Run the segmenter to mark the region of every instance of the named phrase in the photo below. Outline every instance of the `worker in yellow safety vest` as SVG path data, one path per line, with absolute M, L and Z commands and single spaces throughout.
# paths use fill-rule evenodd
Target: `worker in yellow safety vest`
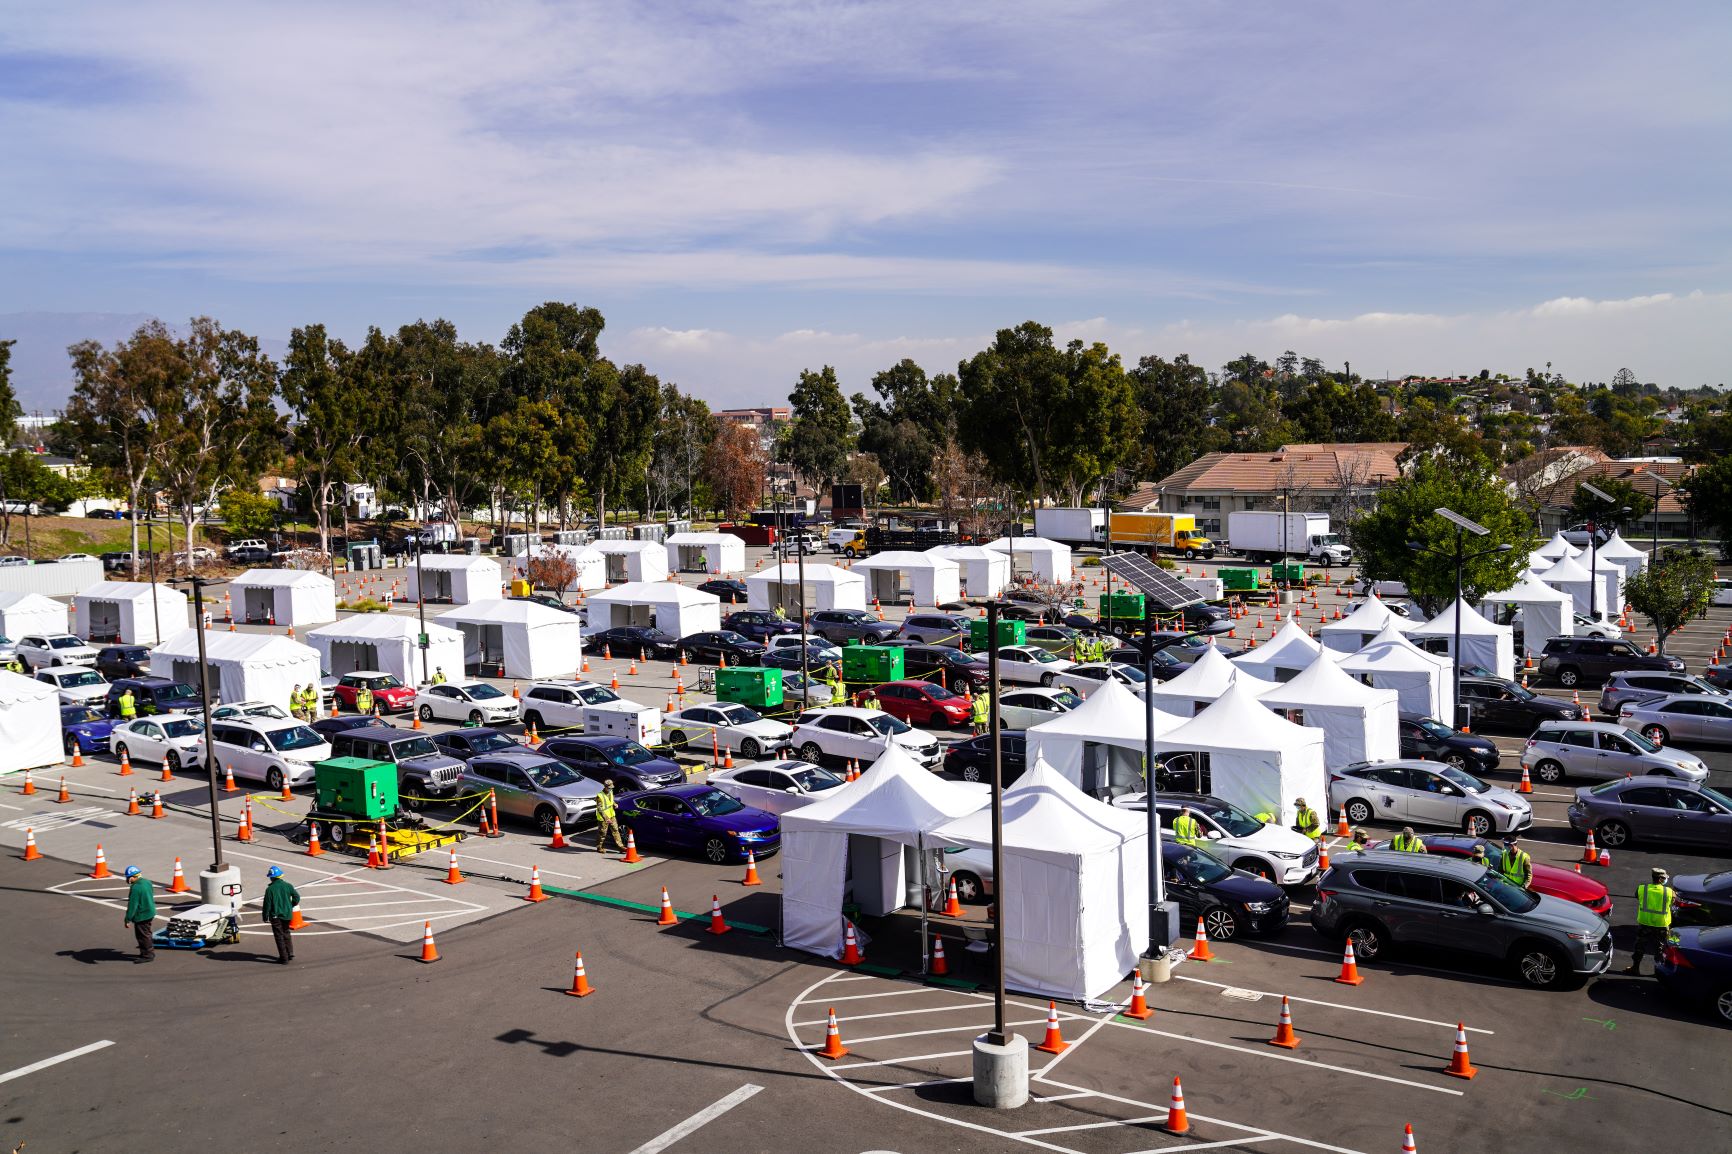
M 1415 833 L 1412 827 L 1403 827 L 1390 844 L 1391 849 L 1400 852 L 1428 853 L 1424 844 Z
M 1630 963 L 1623 973 L 1631 975 L 1639 974 L 1641 961 L 1645 953 L 1653 953 L 1657 961 L 1668 943 L 1675 896 L 1674 890 L 1668 885 L 1669 875 L 1666 870 L 1656 867 L 1651 872 L 1652 883 L 1636 886 L 1637 912 L 1637 935 Z
M 828 682 L 831 693 L 831 705 L 835 706 L 844 705 L 847 699 L 846 689 L 838 674 L 832 673 Z
M 1308 806 L 1304 798 L 1296 798 L 1297 815 L 1294 827 L 1297 831 L 1314 840 L 1320 839 L 1322 831 L 1321 821 L 1318 814 Z
M 992 695 L 989 690 L 983 688 L 973 696 L 971 719 L 973 729 L 976 734 L 987 732 L 990 723 Z
M 1350 837 L 1346 847 L 1346 852 L 1361 852 L 1364 848 L 1364 843 L 1370 839 L 1362 827 L 1353 827 L 1350 832 Z
M 1518 836 L 1513 832 L 1504 838 L 1504 849 L 1500 864 L 1500 874 L 1508 881 L 1525 889 L 1530 888 L 1532 877 L 1532 866 L 1530 856 L 1518 846 Z
M 136 699 L 132 689 L 129 687 L 124 689 L 117 702 L 120 717 L 123 721 L 135 719 L 137 715 Z
M 368 714 L 373 711 L 373 694 L 369 688 L 362 686 L 355 695 L 355 703 L 358 713 Z
M 447 683 L 447 678 L 443 671 L 442 667 L 436 667 L 433 675 L 431 679 L 431 684 L 436 685 L 441 685 Z
M 1191 846 L 1200 845 L 1204 839 L 1203 830 L 1188 806 L 1174 820 L 1172 828 L 1175 839 L 1183 844 Z

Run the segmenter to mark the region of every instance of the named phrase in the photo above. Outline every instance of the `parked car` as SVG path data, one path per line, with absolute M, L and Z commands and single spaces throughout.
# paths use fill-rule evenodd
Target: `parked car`
M 765 651 L 765 646 L 731 630 L 696 632 L 680 638 L 678 645 L 681 654 L 695 661 L 717 663 L 724 659 L 735 665 L 751 665 L 756 663 Z
M 580 607 L 567 602 L 561 597 L 552 594 L 538 593 L 533 593 L 522 595 L 513 595 L 509 600 L 531 602 L 569 614 L 576 615 L 580 614 Z
M 1459 828 L 1474 838 L 1526 829 L 1532 822 L 1531 804 L 1520 794 L 1492 785 L 1463 770 L 1443 763 L 1419 760 L 1361 762 L 1329 771 L 1328 812 L 1337 813 L 1344 807 L 1351 824 L 1381 821 L 1395 824 L 1438 825 Z
M 1608 888 L 1594 878 L 1569 870 L 1532 860 L 1530 887 L 1533 891 L 1575 903 L 1602 917 L 1609 917 L 1613 904 Z M 1500 841 L 1453 834 L 1424 834 L 1420 839 L 1429 853 L 1462 859 L 1471 859 L 1477 850 L 1483 853 L 1494 872 L 1501 869 L 1504 851 Z M 1389 841 L 1378 840 L 1366 844 L 1365 849 L 1390 849 Z
M 944 770 L 965 781 L 976 782 L 990 782 L 992 777 L 991 736 L 989 732 L 952 744 L 944 752 Z M 1026 771 L 1026 737 L 1023 731 L 1000 729 L 1000 744 L 1003 775 L 1003 784 L 1008 786 Z
M 1664 746 L 1633 730 L 1611 722 L 1544 722 L 1528 740 L 1521 754 L 1520 765 L 1541 783 L 1554 784 L 1568 776 L 1600 779 L 1653 774 L 1673 776 L 1694 782 L 1706 781 L 1707 769 L 1699 757 Z
M 104 709 L 109 717 L 120 717 L 119 699 L 128 689 L 132 691 L 138 716 L 144 716 L 174 712 L 201 712 L 204 708 L 198 691 L 192 686 L 166 678 L 150 676 L 120 678 L 111 682 L 104 703 Z M 219 703 L 213 687 L 212 706 Z
M 1224 634 L 1234 628 L 1229 611 L 1224 607 L 1206 603 L 1196 603 L 1185 607 L 1173 614 L 1166 615 L 1169 624 L 1176 623 L 1182 625 L 1185 630 L 1204 636 Z
M 677 750 L 692 746 L 701 752 L 714 746 L 753 760 L 786 747 L 793 731 L 788 723 L 764 718 L 749 706 L 733 702 L 716 702 L 695 705 L 664 715 L 662 724 L 665 743 Z
M 782 680 L 784 699 L 793 708 L 830 704 L 833 694 L 829 684 L 817 678 L 818 670 L 813 670 L 811 676 L 804 676 L 797 671 L 784 670 Z
M 922 643 L 947 646 L 959 646 L 968 639 L 970 627 L 967 618 L 959 614 L 934 613 L 914 613 L 907 616 L 897 631 L 897 636 Z
M 626 794 L 618 799 L 619 819 L 631 829 L 639 846 L 700 853 L 713 864 L 744 859 L 749 849 L 760 860 L 779 851 L 781 838 L 777 816 L 751 807 L 710 785 L 686 784 L 649 792 Z
M 35 674 L 35 680 L 51 685 L 57 690 L 60 702 L 67 705 L 94 704 L 106 698 L 109 683 L 94 669 L 81 666 L 58 666 L 41 670 Z
M 572 766 L 586 778 L 599 783 L 612 780 L 618 792 L 660 788 L 685 782 L 685 772 L 678 763 L 654 753 L 636 741 L 612 735 L 560 736 L 543 743 L 539 750 Z
M 149 673 L 149 649 L 141 645 L 114 645 L 103 647 L 98 651 L 95 667 L 102 676 L 110 680 L 126 677 L 138 677 Z
M 1157 793 L 1158 820 L 1168 836 L 1174 821 L 1184 809 L 1189 808 L 1208 842 L 1207 851 L 1226 866 L 1283 885 L 1303 884 L 1316 873 L 1319 856 L 1316 842 L 1295 830 L 1259 820 L 1222 799 L 1206 794 L 1178 792 Z M 1147 812 L 1147 794 L 1138 792 L 1120 795 L 1111 801 L 1115 807 Z
M 798 718 L 791 739 L 801 759 L 821 765 L 828 759 L 835 762 L 855 761 L 864 766 L 874 761 L 893 743 L 929 769 L 936 769 L 943 759 L 939 742 L 925 731 L 915 728 L 883 711 L 846 706 L 831 706 L 803 712 Z
M 1591 539 L 1597 538 L 1599 543 L 1603 544 L 1609 541 L 1614 529 L 1603 526 L 1594 527 L 1587 522 L 1579 522 L 1560 532 L 1564 539 L 1569 543 L 1579 548 L 1587 548 Z
M 1471 726 L 1474 730 L 1503 732 L 1524 735 L 1531 733 L 1539 723 L 1549 720 L 1587 720 L 1588 708 L 1565 701 L 1536 694 L 1511 679 L 1464 675 L 1460 682 L 1462 704 L 1467 708 Z
M 1539 988 L 1559 988 L 1608 970 L 1613 955 L 1611 929 L 1604 919 L 1575 903 L 1516 886 L 1486 866 L 1445 856 L 1376 850 L 1339 855 L 1319 880 L 1310 918 L 1315 929 L 1327 939 L 1350 939 L 1359 962 L 1385 960 L 1396 948 L 1411 947 L 1429 959 L 1450 953 L 1507 964 L 1522 983 Z
M 602 707 L 633 713 L 643 707 L 626 700 L 608 686 L 586 680 L 557 679 L 532 683 L 522 696 L 523 724 L 532 726 L 538 731 L 554 729 L 582 730 L 585 724 L 585 711 L 591 708 Z
M 823 768 L 804 761 L 788 760 L 715 771 L 709 774 L 707 783 L 749 806 L 778 817 L 826 796 L 827 792 L 845 784 L 844 779 Z
M 1003 689 L 993 704 L 999 714 L 1001 727 L 1027 730 L 1044 722 L 1050 721 L 1082 704 L 1083 698 L 1066 687 L 1016 687 Z
M 1152 674 L 1156 682 L 1163 682 L 1173 679 L 1190 668 L 1190 662 L 1165 647 L 1154 649 L 1152 656 Z M 1142 650 L 1135 646 L 1123 646 L 1109 651 L 1106 659 L 1111 663 L 1134 668 L 1140 672 L 1147 671 Z
M 556 827 L 569 830 L 594 816 L 595 799 L 603 787 L 560 760 L 540 752 L 520 748 L 481 755 L 462 765 L 456 788 L 463 793 L 493 791 L 501 814 L 531 821 L 542 835 L 551 837 Z
M 133 564 L 133 554 L 129 551 L 109 551 L 100 555 L 104 570 L 110 573 L 126 570 L 130 570 Z
M 64 704 L 60 707 L 60 722 L 65 752 L 69 757 L 76 750 L 86 754 L 106 752 L 110 745 L 110 736 L 116 722 L 107 718 L 98 708 L 86 703 Z
M 970 701 L 939 683 L 917 679 L 906 679 L 881 684 L 860 694 L 862 700 L 876 700 L 884 711 L 912 725 L 950 728 L 967 727 L 973 710 Z
M 1071 627 L 1060 624 L 1050 625 L 1030 625 L 1025 632 L 1026 643 L 1043 649 L 1058 656 L 1069 658 L 1075 655 L 1079 632 Z
M 1685 1003 L 1704 1007 L 1723 1025 L 1732 1025 L 1732 927 L 1722 926 L 1707 928 L 1690 926 L 1678 928 L 1656 962 L 1656 975 L 1662 988 L 1670 995 Z
M 74 665 L 94 668 L 99 652 L 71 633 L 43 634 L 22 635 L 15 643 L 15 655 L 29 670 L 35 671 L 61 665 Z
M 837 645 L 845 645 L 852 641 L 875 643 L 897 636 L 898 626 L 893 623 L 882 621 L 862 610 L 835 609 L 815 611 L 809 615 L 809 631 L 822 636 Z
M 1471 734 L 1465 734 L 1444 724 L 1437 719 L 1403 711 L 1398 718 L 1399 751 L 1402 757 L 1437 761 L 1475 773 L 1489 773 L 1497 768 L 1500 756 L 1498 749 L 1489 739 Z
M 1581 836 L 1593 831 L 1598 845 L 1616 850 L 1633 842 L 1706 847 L 1724 855 L 1732 852 L 1732 798 L 1702 783 L 1672 777 L 1644 776 L 1618 779 L 1593 786 L 1578 787 L 1567 814 L 1572 829 Z
M 723 604 L 742 604 L 748 601 L 748 591 L 743 581 L 729 578 L 713 578 L 698 585 L 698 590 L 718 597 Z
M 923 643 L 902 645 L 905 677 L 934 677 L 947 687 L 960 688 L 965 684 L 976 692 L 989 683 L 989 675 L 986 660 L 982 655 L 967 653 L 953 647 Z
M 113 520 L 117 518 L 115 510 L 107 508 L 94 508 L 89 510 L 83 515 L 88 519 L 96 519 Z
M 383 711 L 393 712 L 411 710 L 415 704 L 417 692 L 394 675 L 378 671 L 355 671 L 343 675 L 337 680 L 332 692 L 342 708 L 355 709 L 358 696 L 363 688 L 371 691 L 375 707 Z
M 260 718 L 269 720 L 288 719 L 291 715 L 274 703 L 252 700 L 248 700 L 235 703 L 219 705 L 211 711 L 212 720 L 241 720 L 249 718 Z
M 490 727 L 466 727 L 432 735 L 432 740 L 441 752 L 465 762 L 481 754 L 510 751 L 523 748 L 520 741 L 498 729 Z
M 584 639 L 584 647 L 591 653 L 609 651 L 623 658 L 670 660 L 678 657 L 678 638 L 663 630 L 648 626 L 623 626 L 597 632 Z
M 230 543 L 225 550 L 226 555 L 233 559 L 243 552 L 262 550 L 268 555 L 270 548 L 269 544 L 261 539 L 251 538 L 247 539 L 240 539 Z
M 1608 678 L 1602 688 L 1598 711 L 1607 718 L 1616 718 L 1624 704 L 1664 695 L 1683 695 L 1694 694 L 1724 699 L 1728 697 L 1727 689 L 1693 675 L 1656 672 L 1619 672 Z
M 1066 614 L 1062 608 L 1051 604 L 1010 600 L 1000 602 L 999 613 L 1000 619 L 1022 621 L 1029 625 L 1061 622 Z M 1008 592 L 1004 595 L 1008 598 L 1014 594 Z
M 1055 678 L 1054 686 L 1070 689 L 1085 699 L 1110 680 L 1118 682 L 1136 696 L 1143 696 L 1147 684 L 1145 674 L 1141 668 L 1121 662 L 1106 661 L 1075 664 Z
M 272 551 L 266 546 L 244 545 L 230 548 L 226 555 L 228 561 L 237 565 L 259 566 L 269 563 L 273 556 Z
M 390 729 L 398 728 L 382 718 L 371 714 L 353 714 L 316 719 L 308 724 L 331 741 L 336 734 L 355 729 L 377 728 Z
M 821 636 L 795 631 L 772 636 L 765 641 L 768 656 L 786 651 L 797 656 L 802 648 L 806 650 L 808 665 L 826 665 L 842 660 L 842 649 Z
M 1578 636 L 1600 639 L 1622 639 L 1624 630 L 1617 623 L 1617 619 L 1602 609 L 1595 616 L 1579 613 L 1573 613 L 1574 633 Z
M 1620 710 L 1618 725 L 1638 731 L 1651 742 L 1665 744 L 1677 741 L 1699 744 L 1732 744 L 1732 705 L 1725 697 L 1701 695 L 1668 695 L 1624 703 Z
M 1675 875 L 1669 881 L 1674 891 L 1674 924 L 1700 924 L 1719 925 L 1732 924 L 1732 869 L 1704 874 Z
M 1579 637 L 1555 637 L 1547 640 L 1538 668 L 1540 676 L 1568 688 L 1602 683 L 1615 672 L 1635 670 L 1655 670 L 1682 673 L 1685 669 L 1684 661 L 1676 657 L 1645 654 L 1630 641 Z
M 89 560 L 98 560 L 95 556 L 82 552 L 74 552 L 64 554 L 55 559 L 58 562 L 71 562 Z
M 212 751 L 208 758 L 212 772 L 232 770 L 237 779 L 263 782 L 272 791 L 313 783 L 315 763 L 332 757 L 332 745 L 319 733 L 299 720 L 253 717 L 213 722 L 211 726 Z M 199 747 L 201 763 L 206 760 L 201 739 Z
M 415 706 L 422 721 L 440 720 L 495 725 L 517 721 L 520 713 L 520 702 L 501 691 L 490 681 L 474 680 L 428 686 L 418 690 L 415 699 Z
M 1284 890 L 1270 880 L 1229 868 L 1206 850 L 1163 839 L 1162 866 L 1168 897 L 1179 904 L 1182 925 L 1195 925 L 1200 918 L 1209 939 L 1227 941 L 1242 936 L 1271 936 L 1285 929 L 1289 913 L 1289 900 Z
M 131 760 L 163 764 L 174 774 L 187 767 L 195 768 L 202 763 L 200 758 L 203 742 L 203 719 L 182 715 L 147 718 L 142 717 L 115 724 L 110 733 L 110 746 L 115 757 L 127 756 Z
M 784 673 L 800 671 L 803 659 L 808 672 L 821 679 L 828 679 L 832 673 L 839 675 L 841 666 L 840 657 L 827 660 L 816 655 L 815 651 L 798 646 L 784 646 L 770 649 L 760 656 L 756 664 L 761 667 L 782 669 Z
M 399 728 L 358 727 L 338 732 L 330 738 L 334 755 L 397 765 L 399 790 L 408 809 L 420 809 L 424 800 L 440 800 L 456 795 L 462 761 L 437 745 L 427 734 Z
M 1001 682 L 1049 686 L 1053 684 L 1057 676 L 1071 668 L 1075 663 L 1036 646 L 1019 645 L 1015 646 L 1001 646 L 998 651 L 999 674 Z
M 729 614 L 722 622 L 723 629 L 743 636 L 753 641 L 762 643 L 779 634 L 801 632 L 800 627 L 786 618 L 765 610 L 742 610 Z

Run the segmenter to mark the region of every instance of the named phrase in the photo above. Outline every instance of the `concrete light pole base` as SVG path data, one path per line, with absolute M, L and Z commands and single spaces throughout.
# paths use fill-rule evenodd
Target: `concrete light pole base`
M 1005 1045 L 993 1045 L 985 1034 L 976 1038 L 973 1045 L 973 1077 L 974 1099 L 977 1104 L 994 1109 L 1014 1109 L 1026 1104 L 1028 1097 L 1028 1043 L 1023 1036 L 1012 1034 Z

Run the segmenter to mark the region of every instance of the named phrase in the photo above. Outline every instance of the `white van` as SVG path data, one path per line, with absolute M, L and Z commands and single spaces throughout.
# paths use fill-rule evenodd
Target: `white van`
M 272 790 L 280 789 L 286 781 L 291 787 L 312 784 L 315 763 L 332 757 L 332 747 L 320 733 L 301 721 L 254 716 L 213 721 L 211 728 L 216 756 L 209 759 L 212 774 L 231 769 L 236 778 L 262 782 Z M 199 744 L 199 761 L 205 763 L 202 738 Z

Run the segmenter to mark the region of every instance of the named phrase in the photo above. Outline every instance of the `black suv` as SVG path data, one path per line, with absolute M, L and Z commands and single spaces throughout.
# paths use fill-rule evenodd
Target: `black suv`
M 137 715 L 142 716 L 174 712 L 201 712 L 202 708 L 198 692 L 194 687 L 162 677 L 145 676 L 122 678 L 111 683 L 103 706 L 108 717 L 118 718 L 120 714 L 119 699 L 126 689 L 132 689 Z M 212 705 L 220 704 L 213 688 Z
M 1682 673 L 1686 664 L 1677 657 L 1645 654 L 1630 641 L 1582 637 L 1554 637 L 1547 641 L 1538 670 L 1542 677 L 1551 679 L 1566 688 L 1574 688 L 1582 684 L 1599 684 L 1613 673 L 1626 670 L 1658 670 Z
M 1513 680 L 1491 676 L 1464 676 L 1460 680 L 1461 703 L 1468 710 L 1469 724 L 1474 730 L 1507 732 L 1525 736 L 1531 734 L 1539 723 L 1550 720 L 1588 720 L 1588 708 L 1568 702 L 1535 694 Z
M 863 610 L 820 610 L 810 614 L 810 631 L 839 646 L 856 640 L 870 644 L 896 637 L 900 626 L 887 621 L 881 621 Z
M 761 610 L 743 610 L 731 614 L 722 622 L 723 628 L 740 634 L 754 641 L 765 642 L 774 636 L 800 632 L 799 626 L 770 612 Z
M 104 647 L 99 651 L 95 668 L 105 678 L 111 681 L 121 678 L 146 676 L 148 672 L 149 649 L 140 645 L 118 645 Z
M 1495 744 L 1483 737 L 1453 729 L 1434 718 L 1402 710 L 1398 719 L 1399 751 L 1402 758 L 1440 761 L 1473 774 L 1485 774 L 1496 770 L 1499 760 L 1499 752 Z
M 955 647 L 932 644 L 907 644 L 901 646 L 904 657 L 904 674 L 908 677 L 930 678 L 933 674 L 943 674 L 942 684 L 957 690 L 965 681 L 971 688 L 979 688 L 989 684 L 988 667 L 984 656 L 965 653 Z

